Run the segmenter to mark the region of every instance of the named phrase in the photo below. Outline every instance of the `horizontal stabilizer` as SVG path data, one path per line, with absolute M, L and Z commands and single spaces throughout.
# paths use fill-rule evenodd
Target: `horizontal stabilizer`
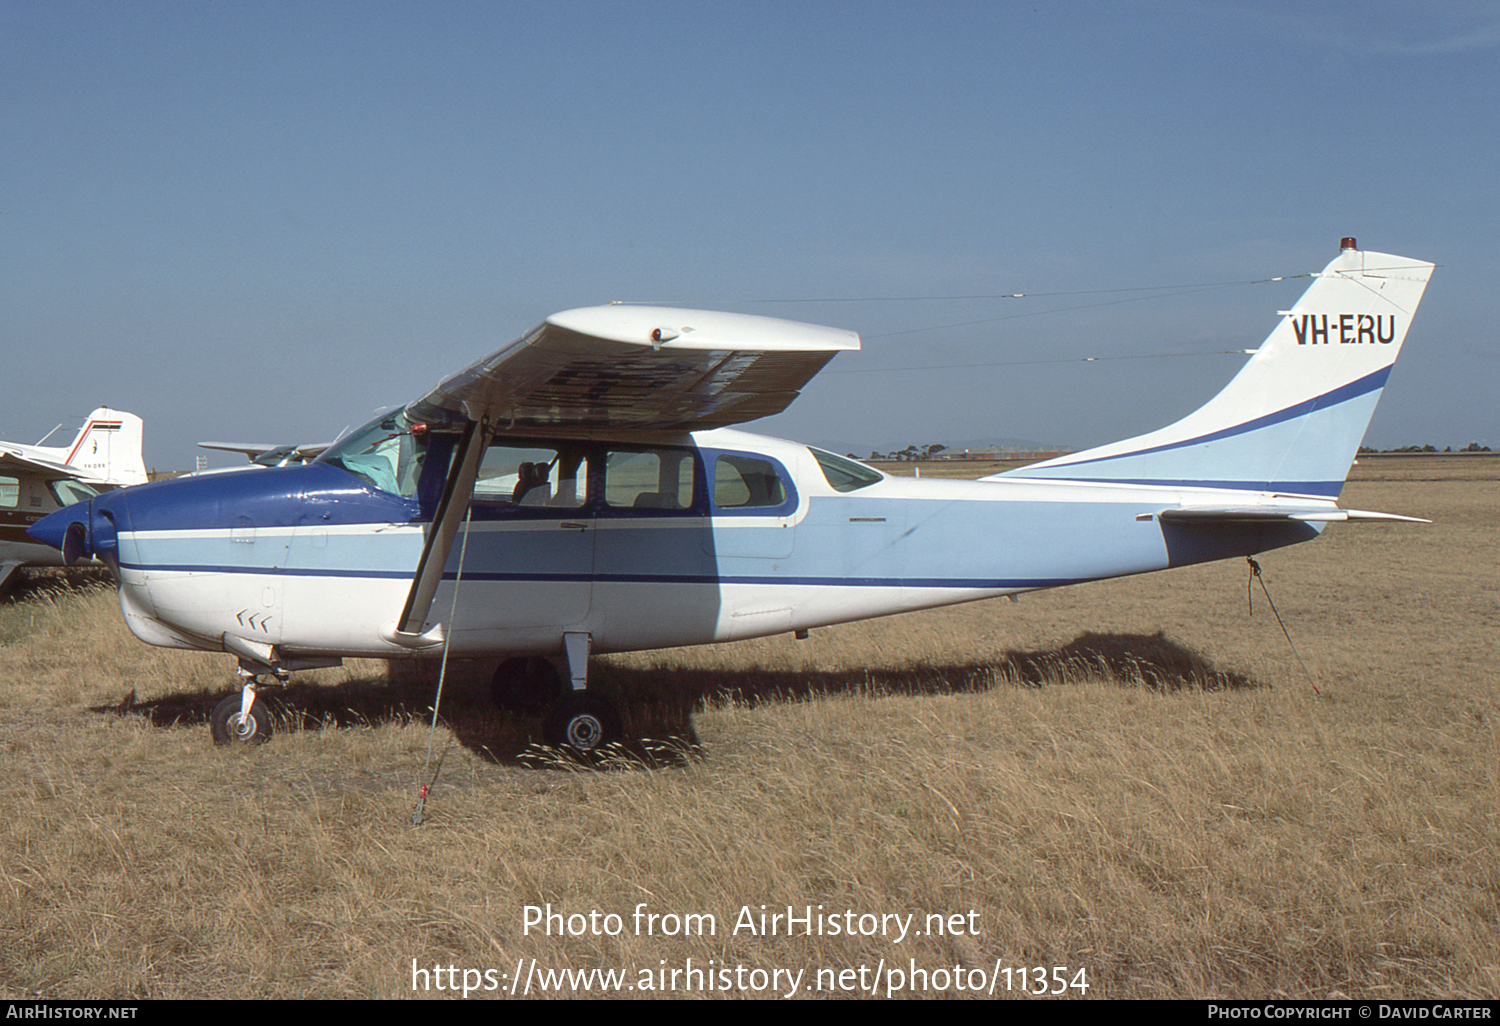
M 1187 524 L 1301 522 L 1396 521 L 1416 523 L 1431 523 L 1424 519 L 1371 511 L 1349 510 L 1319 505 L 1302 507 L 1279 506 L 1275 507 L 1185 507 L 1162 510 L 1157 516 L 1160 520 Z

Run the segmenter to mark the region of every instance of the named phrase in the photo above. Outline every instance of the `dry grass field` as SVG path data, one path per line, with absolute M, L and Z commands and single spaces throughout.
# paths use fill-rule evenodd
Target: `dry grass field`
M 1335 526 L 1313 543 L 1263 556 L 1265 580 L 1312 678 L 1301 667 L 1243 563 L 1225 563 L 821 630 L 804 642 L 788 638 L 600 659 L 594 682 L 626 701 L 630 749 L 600 768 L 573 767 L 529 746 L 538 725 L 490 711 L 481 687 L 446 693 L 437 745 L 443 761 L 420 827 L 411 822 L 422 780 L 431 689 L 369 662 L 309 675 L 280 698 L 282 726 L 269 746 L 213 749 L 204 717 L 232 682 L 230 657 L 150 649 L 127 635 L 109 590 L 31 588 L 0 606 L 0 994 L 7 998 L 352 997 L 652 994 L 958 996 L 1051 989 L 1086 998 L 1500 998 L 1500 684 L 1495 638 L 1500 626 L 1500 458 L 1364 458 L 1343 495 L 1344 505 L 1431 517 L 1435 523 Z

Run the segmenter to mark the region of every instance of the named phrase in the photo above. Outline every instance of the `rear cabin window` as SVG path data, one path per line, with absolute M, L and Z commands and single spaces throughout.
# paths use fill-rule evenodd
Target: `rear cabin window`
M 0 476 L 0 508 L 16 508 L 19 503 L 19 479 L 11 476 Z
M 773 464 L 769 461 L 753 457 L 736 455 L 722 455 L 715 460 L 714 503 L 720 509 L 749 509 L 781 506 L 786 500 L 786 489 Z

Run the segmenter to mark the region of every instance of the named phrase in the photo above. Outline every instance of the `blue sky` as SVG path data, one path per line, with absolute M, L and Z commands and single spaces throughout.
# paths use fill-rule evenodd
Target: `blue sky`
M 843 449 L 1018 438 L 1081 448 L 1158 427 L 1207 399 L 1244 360 L 1217 352 L 1256 346 L 1305 282 L 1159 290 L 1318 271 L 1350 234 L 1364 247 L 1440 264 L 1367 439 L 1374 445 L 1500 443 L 1496 216 L 1500 177 L 1500 4 L 1453 2 L 880 3 L 876 2 L 104 2 L 0 2 L 0 336 L 5 368 L 0 438 L 28 443 L 106 403 L 146 418 L 148 467 L 190 469 L 200 440 L 320 441 L 426 389 L 560 309 L 622 299 L 749 311 L 847 327 L 865 336 L 863 353 L 838 357 L 790 410 L 755 429 Z M 899 299 L 1020 293 L 1026 300 Z

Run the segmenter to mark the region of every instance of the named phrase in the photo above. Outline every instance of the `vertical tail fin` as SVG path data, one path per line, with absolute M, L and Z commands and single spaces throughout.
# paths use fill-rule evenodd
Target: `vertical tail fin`
M 72 444 L 66 449 L 63 461 L 88 474 L 113 484 L 126 485 L 145 483 L 148 478 L 142 455 L 143 439 L 143 420 L 136 415 L 107 408 L 98 408 L 92 412 Z
M 1329 497 L 1337 497 L 1435 265 L 1355 248 L 1354 239 L 1344 239 L 1342 252 L 1322 271 L 1253 356 L 1221 392 L 1192 414 L 1165 428 L 1130 439 L 1031 465 L 999 476 L 1227 488 Z

